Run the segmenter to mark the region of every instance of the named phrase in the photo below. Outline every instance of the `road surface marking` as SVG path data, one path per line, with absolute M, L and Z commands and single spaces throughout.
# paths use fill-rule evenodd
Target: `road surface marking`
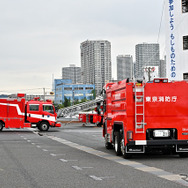
M 89 175 L 89 177 L 97 181 L 102 181 L 104 179 L 111 179 L 116 177 L 114 176 L 110 176 L 102 177 L 98 177 L 93 175 Z
M 90 175 L 89 177 L 97 181 L 102 181 L 102 178 L 94 176 L 95 175 Z
M 56 156 L 67 155 L 65 154 L 58 154 L 50 153 L 51 156 Z
M 124 159 L 112 155 L 104 152 L 99 151 L 95 149 L 85 146 L 79 145 L 76 143 L 71 142 L 54 136 L 50 136 L 46 135 L 47 137 L 51 139 L 59 142 L 69 146 L 73 148 L 75 148 L 100 157 L 106 159 L 107 159 L 120 164 L 132 167 L 137 170 L 152 174 L 160 178 L 174 182 L 188 187 L 188 182 L 183 179 L 179 174 L 174 174 L 163 170 L 158 168 L 148 166 L 141 163 Z M 96 180 L 102 180 L 102 178 L 91 175 L 90 177 Z M 63 159 L 59 159 L 63 162 L 68 162 L 68 160 Z
M 55 152 L 57 150 L 54 150 L 42 149 L 44 152 Z
M 71 167 L 77 170 L 90 169 L 94 168 L 92 167 L 83 167 L 73 166 Z
M 60 161 L 65 162 L 74 162 L 79 160 L 69 160 L 63 159 L 59 159 Z

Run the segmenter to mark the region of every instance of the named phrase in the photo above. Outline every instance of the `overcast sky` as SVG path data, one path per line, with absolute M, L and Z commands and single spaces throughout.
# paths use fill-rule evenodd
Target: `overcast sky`
M 151 43 L 156 43 L 157 41 L 164 0 L 0 0 L 0 89 L 0 93 L 30 92 L 35 93 L 43 92 L 42 88 L 49 88 L 48 92 L 52 86 L 52 77 L 57 78 L 61 78 L 61 68 L 73 63 L 81 67 L 80 58 L 80 43 L 86 40 L 107 40 L 111 42 L 112 50 L 112 59 L 113 77 L 116 78 L 116 56 L 131 54 L 135 60 L 135 44 L 146 42 Z M 162 28 L 159 39 L 162 57 L 164 54 L 164 32 Z

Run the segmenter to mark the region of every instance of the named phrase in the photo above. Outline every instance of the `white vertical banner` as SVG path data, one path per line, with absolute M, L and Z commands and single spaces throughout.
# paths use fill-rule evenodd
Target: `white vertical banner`
M 188 35 L 188 19 L 187 12 L 185 13 L 182 12 L 182 0 L 166 0 L 165 3 L 165 11 L 166 17 L 165 15 L 166 25 L 166 62 L 167 76 L 169 80 L 183 80 L 183 73 L 184 73 L 188 72 L 188 50 L 184 50 L 183 47 L 183 36 L 184 36 Z
M 177 49 L 176 45 L 177 43 L 176 34 L 175 29 L 176 31 L 176 13 L 175 15 L 176 9 L 176 5 L 174 1 L 175 0 L 167 0 L 166 3 L 166 9 L 165 7 L 166 15 L 166 40 L 167 62 L 166 61 L 167 67 L 167 76 L 169 79 L 170 80 L 177 80 L 177 68 L 178 64 L 177 59 Z

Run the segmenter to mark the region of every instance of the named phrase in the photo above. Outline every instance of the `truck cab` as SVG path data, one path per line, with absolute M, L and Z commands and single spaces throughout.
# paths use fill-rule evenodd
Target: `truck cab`
M 52 128 L 53 127 L 60 127 L 61 125 L 57 123 L 56 122 L 57 115 L 55 111 L 55 109 L 51 101 L 49 100 L 45 101 L 38 101 L 38 99 L 34 98 L 36 99 L 27 102 L 26 105 L 26 115 L 25 117 L 27 122 L 29 122 L 33 125 L 35 125 L 37 126 L 39 130 L 43 131 L 47 131 L 51 125 Z

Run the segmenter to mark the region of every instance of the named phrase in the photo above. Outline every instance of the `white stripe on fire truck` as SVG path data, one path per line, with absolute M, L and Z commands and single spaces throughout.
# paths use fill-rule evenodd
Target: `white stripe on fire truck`
M 30 114 L 30 116 L 34 118 L 39 119 L 47 120 L 55 122 L 56 121 L 55 118 L 56 117 L 50 116 L 49 117 L 47 116 L 42 117 L 42 115 L 34 114 Z M 22 113 L 18 104 L 14 104 L 4 103 L 0 103 L 0 105 L 9 106 L 11 106 L 16 107 L 18 115 L 23 116 L 25 116 L 25 113 Z M 26 115 L 29 116 L 29 114 Z
M 30 115 L 30 117 L 34 118 L 48 120 L 56 122 L 55 121 L 55 117 L 52 116 L 48 117 L 46 116 L 42 117 L 42 115 L 35 114 L 27 114 L 28 117 Z
M 9 106 L 11 106 L 16 107 L 18 114 L 19 115 L 20 115 L 24 116 L 25 114 L 26 113 L 22 113 L 20 109 L 18 104 L 14 104 L 4 103 L 0 103 L 0 105 Z
M 153 175 L 163 179 L 171 181 L 175 183 L 182 184 L 180 185 L 188 186 L 188 182 L 183 179 L 182 179 L 181 175 L 165 171 L 162 169 L 145 165 L 139 162 L 127 160 L 128 159 L 123 159 L 119 157 L 100 151 L 97 150 L 86 146 L 80 145 L 76 143 L 71 142 L 67 140 L 59 138 L 59 137 L 45 135 L 49 138 L 56 141 L 66 145 L 80 150 L 97 156 L 123 165 L 129 166 L 137 170 L 148 173 L 153 174 Z

